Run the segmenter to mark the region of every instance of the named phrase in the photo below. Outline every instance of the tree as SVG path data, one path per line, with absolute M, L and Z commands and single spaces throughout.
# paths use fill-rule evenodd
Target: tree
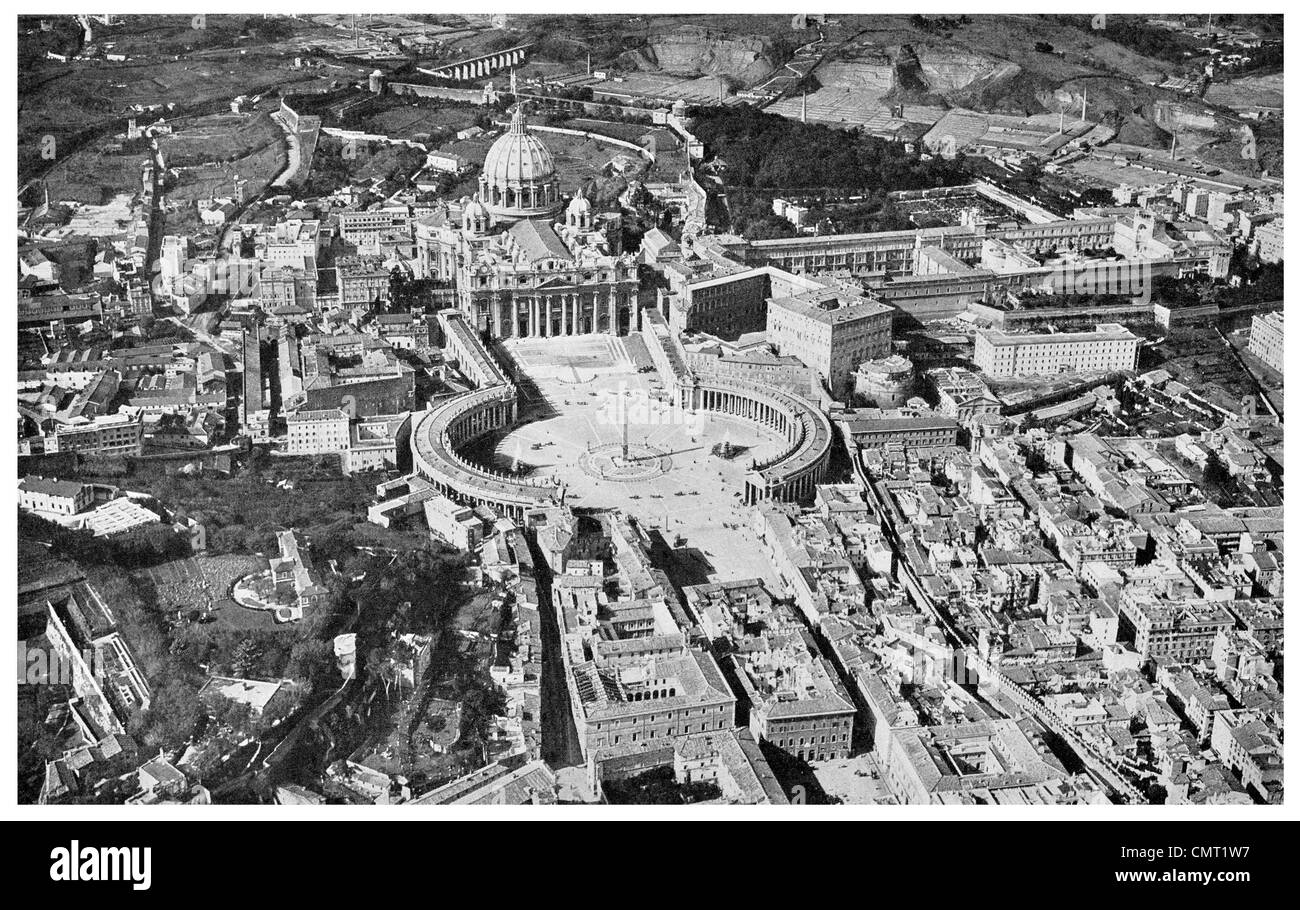
M 1205 467 L 1203 471 L 1203 480 L 1207 488 L 1221 489 L 1231 481 L 1230 475 L 1220 456 L 1217 452 L 1211 451 L 1208 455 Z
M 285 670 L 287 676 L 296 680 L 314 684 L 332 672 L 336 665 L 332 645 L 328 642 L 317 639 L 297 641 L 292 648 Z
M 178 745 L 188 739 L 202 716 L 197 687 L 184 679 L 174 678 L 166 681 L 153 694 L 146 722 L 145 740 L 152 749 L 169 745 Z

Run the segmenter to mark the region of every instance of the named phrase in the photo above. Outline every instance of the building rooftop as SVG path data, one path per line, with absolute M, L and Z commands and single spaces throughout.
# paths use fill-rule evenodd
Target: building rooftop
M 995 329 L 980 329 L 977 333 L 994 346 L 1013 345 L 1027 345 L 1077 343 L 1123 339 L 1137 340 L 1139 338 L 1122 325 L 1113 323 L 1097 325 L 1096 330 L 1091 332 L 1031 333 L 1011 334 Z
M 74 497 L 80 494 L 83 488 L 82 483 L 45 478 L 38 476 L 29 476 L 19 481 L 19 489 L 27 492 L 60 497 Z
M 893 308 L 874 299 L 862 296 L 854 296 L 842 290 L 827 288 L 790 297 L 774 298 L 769 301 L 771 305 L 829 325 L 836 325 L 867 317 L 882 315 L 892 312 Z

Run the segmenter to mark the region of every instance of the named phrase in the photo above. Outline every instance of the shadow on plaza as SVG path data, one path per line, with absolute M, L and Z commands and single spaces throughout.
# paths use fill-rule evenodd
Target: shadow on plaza
M 698 548 L 688 544 L 675 548 L 664 534 L 663 529 L 653 528 L 648 530 L 647 536 L 649 540 L 652 560 L 657 564 L 663 566 L 678 596 L 681 597 L 681 588 L 688 586 L 709 583 L 711 574 L 716 570 L 709 557 Z
M 760 749 L 785 793 L 794 801 L 800 800 L 798 794 L 802 794 L 802 800 L 808 804 L 837 804 L 843 801 L 838 798 L 828 795 L 817 780 L 813 769 L 807 762 L 792 755 L 764 740 L 760 740 Z

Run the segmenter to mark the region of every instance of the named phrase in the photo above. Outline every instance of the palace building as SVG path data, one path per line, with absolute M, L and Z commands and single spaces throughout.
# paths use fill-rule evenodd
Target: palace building
M 582 190 L 564 207 L 553 158 L 542 142 L 529 131 L 521 105 L 514 109 L 510 129 L 493 143 L 485 159 L 476 196 L 443 207 L 416 222 L 417 268 L 420 275 L 454 283 L 457 305 L 473 328 L 497 338 L 542 337 L 585 334 L 627 334 L 635 324 L 638 278 L 635 257 L 611 253 L 604 233 L 595 228 L 595 209 Z

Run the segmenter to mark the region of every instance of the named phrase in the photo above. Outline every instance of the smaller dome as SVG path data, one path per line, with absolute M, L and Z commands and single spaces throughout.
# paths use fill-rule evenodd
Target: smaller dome
M 571 201 L 567 209 L 567 213 L 576 215 L 581 214 L 590 214 L 592 207 L 590 200 L 586 197 L 584 192 L 580 189 L 577 195 Z
M 482 202 L 477 199 L 473 199 L 465 204 L 462 213 L 462 226 L 467 230 L 478 230 L 485 229 L 490 223 L 489 212 Z

